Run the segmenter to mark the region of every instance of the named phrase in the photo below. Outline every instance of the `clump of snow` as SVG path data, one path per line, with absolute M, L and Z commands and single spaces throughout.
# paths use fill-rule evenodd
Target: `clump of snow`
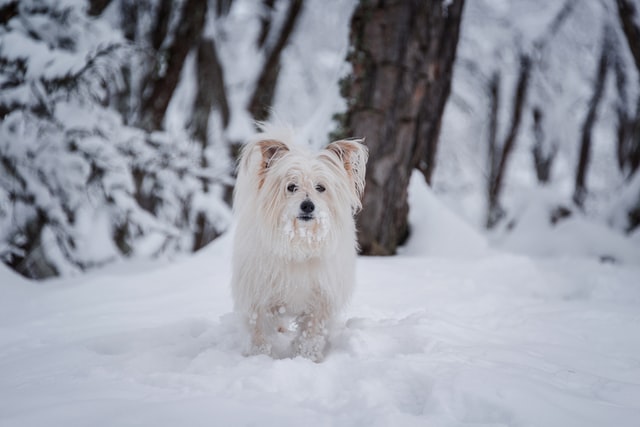
M 325 240 L 329 232 L 329 216 L 327 212 L 321 210 L 316 213 L 314 219 L 310 221 L 305 221 L 297 219 L 291 219 L 287 214 L 283 215 L 281 221 L 283 224 L 283 231 L 289 240 L 299 239 L 305 241 L 309 244 L 319 243 Z

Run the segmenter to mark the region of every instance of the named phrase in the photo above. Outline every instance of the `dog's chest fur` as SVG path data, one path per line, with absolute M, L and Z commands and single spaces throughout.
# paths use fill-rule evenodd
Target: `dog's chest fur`
M 236 295 L 241 301 L 245 297 L 254 301 L 258 300 L 269 306 L 285 306 L 288 312 L 302 312 L 306 310 L 311 302 L 317 301 L 319 297 L 332 303 L 345 301 L 351 292 L 352 288 L 347 278 L 353 275 L 353 271 L 346 271 L 349 261 L 344 259 L 319 257 L 301 261 L 292 261 L 284 262 L 276 257 L 267 260 L 263 257 L 246 264 L 243 273 L 250 277 L 260 277 L 261 279 L 253 282 L 251 288 L 246 295 Z

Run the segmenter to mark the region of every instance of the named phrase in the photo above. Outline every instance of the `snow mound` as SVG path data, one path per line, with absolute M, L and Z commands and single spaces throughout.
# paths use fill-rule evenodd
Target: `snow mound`
M 419 256 L 470 258 L 487 255 L 489 251 L 489 246 L 485 237 L 438 199 L 419 172 L 414 171 L 410 181 L 408 198 L 410 207 L 409 216 L 410 236 L 406 244 L 398 252 L 404 255 Z
M 640 265 L 640 241 L 637 237 L 624 235 L 620 231 L 593 219 L 574 209 L 569 217 L 559 220 L 555 225 L 550 222 L 550 214 L 561 205 L 562 197 L 551 189 L 540 188 L 527 192 L 516 205 L 515 214 L 517 220 L 510 229 L 499 230 L 493 237 L 495 245 L 501 249 L 512 252 L 540 257 L 569 258 L 591 258 L 606 262 L 619 262 L 634 265 Z

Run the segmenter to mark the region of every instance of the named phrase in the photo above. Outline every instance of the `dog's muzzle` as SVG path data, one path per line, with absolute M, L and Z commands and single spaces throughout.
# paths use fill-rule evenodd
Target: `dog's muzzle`
M 301 203 L 300 208 L 300 212 L 302 212 L 298 215 L 298 219 L 305 221 L 308 221 L 313 219 L 314 217 L 313 213 L 315 209 L 315 205 L 314 204 L 311 200 L 307 199 L 306 199 Z

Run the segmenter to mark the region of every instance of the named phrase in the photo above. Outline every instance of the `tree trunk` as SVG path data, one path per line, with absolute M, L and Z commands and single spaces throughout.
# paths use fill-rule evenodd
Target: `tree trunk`
M 92 17 L 98 16 L 102 13 L 111 2 L 111 0 L 89 0 L 89 3 L 87 12 L 89 16 L 94 16 Z
M 492 124 L 490 133 L 489 150 L 489 161 L 490 165 L 488 189 L 488 206 L 487 227 L 492 227 L 500 220 L 504 213 L 502 208 L 499 202 L 506 170 L 507 163 L 514 148 L 522 117 L 526 98 L 531 67 L 531 61 L 526 55 L 522 55 L 520 59 L 520 67 L 518 80 L 514 93 L 512 116 L 508 133 L 503 144 L 497 148 L 497 123 Z M 491 84 L 491 89 L 492 97 L 497 98 L 492 103 L 492 121 L 497 121 L 498 105 L 497 107 L 498 88 L 494 88 L 493 85 L 499 85 L 499 79 Z
M 633 0 L 616 0 L 623 31 L 636 66 L 636 68 L 640 73 L 640 27 L 635 23 L 639 21 L 637 16 L 640 11 L 636 10 Z
M 414 159 L 417 169 L 421 171 L 426 181 L 430 186 L 435 168 L 441 122 L 447 100 L 450 92 L 461 20 L 463 2 L 459 2 L 459 8 L 451 15 L 438 16 L 438 9 L 436 9 L 426 15 L 429 21 L 424 24 L 429 30 L 429 44 L 427 54 L 427 69 L 426 92 L 422 99 L 422 103 L 417 122 L 418 129 L 417 134 L 418 141 L 422 141 L 417 146 Z M 441 9 L 443 8 L 436 3 L 433 7 Z
M 255 120 L 265 120 L 269 118 L 271 106 L 280 69 L 280 57 L 294 29 L 302 8 L 303 0 L 292 0 L 286 15 L 285 21 L 274 45 L 267 54 L 263 68 L 256 84 L 256 86 L 249 104 L 248 109 Z M 264 46 L 271 24 L 271 20 L 263 20 L 262 25 L 262 31 L 257 42 L 259 47 Z M 271 2 L 267 1 L 265 3 L 267 8 Z
M 555 140 L 550 142 L 546 141 L 543 123 L 544 119 L 544 114 L 541 107 L 536 107 L 532 109 L 533 123 L 533 132 L 534 144 L 532 148 L 532 154 L 537 178 L 539 183 L 544 185 L 549 183 L 551 176 L 551 171 L 555 157 L 558 151 L 558 145 Z
M 156 13 L 155 21 L 151 29 L 150 38 L 151 45 L 155 51 L 160 51 L 169 31 L 171 12 L 173 5 L 173 0 L 159 0 L 158 9 Z M 183 19 L 185 18 L 185 14 L 183 12 Z
M 188 127 L 194 140 L 198 141 L 201 146 L 200 160 L 203 170 L 209 166 L 206 153 L 209 141 L 209 121 L 212 114 L 219 114 L 222 126 L 226 128 L 230 119 L 230 111 L 225 88 L 223 70 L 216 49 L 214 39 L 202 38 L 198 44 L 196 67 L 198 88 L 194 102 L 192 117 Z M 207 219 L 203 212 L 199 212 L 196 217 L 194 234 L 193 251 L 199 250 L 219 236 L 219 232 Z M 208 178 L 202 178 L 203 189 L 206 193 L 210 191 Z
M 604 91 L 606 76 L 608 69 L 608 52 L 611 46 L 608 33 L 610 30 L 605 28 L 603 36 L 602 46 L 595 78 L 593 93 L 589 103 L 587 113 L 582 128 L 582 132 L 579 156 L 576 172 L 575 186 L 573 200 L 578 207 L 583 207 L 587 192 L 586 185 L 586 176 L 590 162 L 591 140 L 593 126 L 595 123 L 597 115 L 597 109 Z
M 222 126 L 226 128 L 230 120 L 230 110 L 225 85 L 223 68 L 216 50 L 215 41 L 208 38 L 202 38 L 199 43 L 197 49 L 196 72 L 197 93 L 195 97 L 192 116 L 188 127 L 193 138 L 201 144 L 203 152 L 207 147 L 209 120 L 210 114 L 215 110 L 219 113 Z
M 263 0 L 263 11 L 261 19 L 261 29 L 260 34 L 258 37 L 257 44 L 258 48 L 263 48 L 266 42 L 268 36 L 271 30 L 272 20 L 273 16 L 273 12 L 275 8 L 275 0 Z
M 495 71 L 490 80 L 488 89 L 489 95 L 488 142 L 488 173 L 487 194 L 488 206 L 487 227 L 491 227 L 504 213 L 500 210 L 498 211 L 499 206 L 497 202 L 497 198 L 492 193 L 493 183 L 495 178 L 500 150 L 498 143 L 498 114 L 500 106 L 500 84 L 501 80 L 499 72 Z
M 627 111 L 622 104 L 618 113 L 618 145 L 617 149 L 618 161 L 621 170 L 629 181 L 640 167 L 640 97 L 639 95 L 635 107 L 635 111 Z M 640 12 L 630 0 L 617 0 L 618 12 L 622 29 L 624 34 L 630 51 L 634 60 L 636 71 L 636 77 L 640 82 L 640 24 L 638 24 L 638 15 Z M 621 96 L 627 95 L 624 87 L 619 91 Z
M 179 23 L 170 45 L 158 52 L 161 60 L 146 81 L 144 85 L 140 107 L 139 126 L 146 130 L 151 131 L 161 129 L 167 108 L 178 83 L 185 59 L 192 47 L 196 45 L 201 36 L 207 10 L 207 2 L 198 0 L 187 0 L 183 7 Z M 163 44 L 157 39 L 164 31 L 163 17 L 158 17 L 159 21 L 153 36 L 153 42 Z
M 392 255 L 408 235 L 407 212 L 407 189 L 412 170 L 420 169 L 428 180 L 433 170 L 437 142 L 443 110 L 448 98 L 464 0 L 455 0 L 446 5 L 441 0 L 395 0 L 380 2 L 362 0 L 353 15 L 351 25 L 351 52 L 348 58 L 353 68 L 353 75 L 343 83 L 342 92 L 348 98 L 349 109 L 342 119 L 342 132 L 351 136 L 365 137 L 370 153 L 362 214 L 358 217 L 359 239 L 363 253 L 371 255 Z

